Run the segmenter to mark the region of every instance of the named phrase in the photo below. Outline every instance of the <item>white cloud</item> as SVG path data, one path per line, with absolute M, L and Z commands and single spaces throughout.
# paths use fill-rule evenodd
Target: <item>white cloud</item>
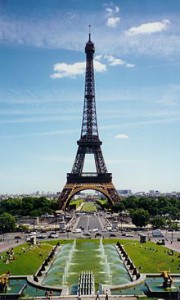
M 136 66 L 133 64 L 127 63 L 121 59 L 119 58 L 117 58 L 111 55 L 97 55 L 96 57 L 95 55 L 95 60 L 99 60 L 104 61 L 110 66 L 118 66 L 118 65 L 127 67 L 128 68 L 132 68 Z
M 144 23 L 137 27 L 133 27 L 129 29 L 126 33 L 129 37 L 130 36 L 145 34 L 150 34 L 165 31 L 167 30 L 170 24 L 170 21 L 166 19 L 161 22 Z
M 122 60 L 118 58 L 112 57 L 114 56 L 106 55 L 103 57 L 108 60 L 106 61 L 108 61 L 110 65 L 114 66 L 119 65 L 125 65 L 125 62 Z
M 77 62 L 73 64 L 61 63 L 59 63 L 55 64 L 53 69 L 54 71 L 54 72 L 50 77 L 54 79 L 68 77 L 74 78 L 78 76 L 79 75 L 84 75 L 85 70 L 86 66 L 86 62 Z M 103 72 L 107 70 L 106 65 L 101 63 L 101 62 L 95 60 L 94 63 L 94 69 L 98 72 Z
M 109 53 L 113 55 L 119 55 L 119 53 L 132 56 L 134 54 L 150 56 L 169 57 L 173 55 L 179 55 L 180 51 L 180 41 L 179 37 L 180 33 L 180 19 L 177 11 L 172 15 L 171 30 L 168 31 L 168 39 L 166 34 L 162 33 L 167 33 L 166 29 L 170 26 L 169 21 L 159 15 L 159 20 L 163 21 L 149 23 L 146 21 L 142 21 L 142 18 L 147 17 L 140 14 L 129 20 L 129 18 L 123 19 L 122 26 L 117 26 L 116 28 L 109 30 L 104 25 L 109 17 L 121 17 L 117 7 L 112 5 L 107 6 L 105 7 L 110 7 L 109 14 L 107 10 L 94 12 L 93 17 L 93 26 L 95 29 L 92 38 L 99 51 L 104 54 Z M 35 15 L 33 18 L 29 16 L 16 18 L 15 16 L 3 15 L 0 19 L 0 44 L 4 45 L 27 46 L 39 48 L 62 49 L 80 51 L 84 48 L 84 44 L 87 39 L 87 29 L 83 25 L 87 23 L 87 19 L 91 19 L 92 15 L 82 12 L 81 13 L 76 11 L 74 18 L 68 18 L 66 13 L 60 13 L 57 15 L 50 16 L 46 19 L 42 19 Z M 129 23 L 132 22 L 131 24 L 140 24 L 144 25 L 153 24 L 159 24 L 164 31 L 161 31 L 161 35 L 151 34 L 151 38 L 147 37 L 146 43 L 142 43 L 142 39 L 129 38 L 129 34 L 133 37 L 144 36 L 145 29 L 141 28 L 142 34 L 138 33 L 138 29 L 142 25 L 131 28 L 124 34 L 124 28 L 130 28 Z M 134 33 L 132 28 L 135 28 Z
M 128 68 L 134 68 L 135 66 L 135 64 L 133 64 L 127 63 L 126 66 Z
M 94 67 L 95 71 L 99 72 L 103 72 L 107 70 L 107 69 L 106 65 L 96 60 L 94 60 Z
M 116 28 L 120 21 L 120 17 L 110 17 L 108 18 L 106 23 L 108 27 L 112 28 Z
M 72 64 L 68 64 L 63 62 L 64 63 L 56 63 L 53 68 L 54 72 L 50 77 L 54 79 L 67 77 L 74 78 L 75 78 L 80 75 L 84 75 L 85 70 L 86 66 L 86 62 L 77 62 Z M 94 59 L 94 68 L 96 72 L 103 72 L 107 71 L 107 65 L 110 66 L 115 66 L 119 65 L 124 66 L 129 68 L 133 68 L 135 65 L 127 63 L 121 59 L 120 58 L 116 58 L 110 55 L 96 55 Z M 103 61 L 104 63 L 100 62 Z
M 124 134 L 119 134 L 114 137 L 117 139 L 129 139 L 128 135 Z
M 106 7 L 106 25 L 110 28 L 116 28 L 118 25 L 120 21 L 120 16 L 119 18 L 118 14 L 120 10 L 118 6 L 115 6 L 115 8 L 112 4 L 111 7 Z
M 84 75 L 85 70 L 86 66 L 86 62 L 77 62 L 72 64 L 62 63 L 56 63 L 53 68 L 54 72 L 50 77 L 54 79 L 67 77 L 74 78 L 75 78 L 80 75 Z M 96 55 L 94 59 L 94 68 L 96 72 L 103 72 L 107 71 L 107 65 L 110 66 L 115 66 L 119 65 L 124 66 L 129 68 L 133 68 L 135 65 L 127 63 L 119 58 L 116 58 L 110 55 Z M 104 63 L 100 62 L 104 60 Z
M 51 76 L 51 78 L 55 78 L 72 77 L 77 77 L 75 76 L 84 74 L 85 66 L 85 62 L 77 62 L 73 64 L 62 63 L 58 63 L 54 65 L 54 72 Z
M 113 9 L 108 7 L 107 6 L 106 11 L 108 16 L 111 16 L 113 13 Z
M 121 10 L 120 9 L 117 5 L 115 8 L 116 13 L 117 13 Z

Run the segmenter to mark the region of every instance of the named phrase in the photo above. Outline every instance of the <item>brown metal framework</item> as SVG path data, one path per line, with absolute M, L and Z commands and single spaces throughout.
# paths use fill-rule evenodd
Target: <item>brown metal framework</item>
M 75 159 L 72 169 L 71 173 L 67 173 L 67 181 L 59 197 L 59 208 L 64 210 L 74 195 L 82 190 L 91 189 L 99 191 L 104 194 L 107 198 L 112 204 L 120 200 L 119 196 L 112 182 L 112 174 L 108 173 L 103 156 L 101 148 L 102 143 L 99 138 L 97 120 L 96 111 L 95 94 L 94 71 L 93 61 L 93 57 L 95 50 L 94 44 L 91 40 L 91 35 L 89 32 L 89 39 L 85 46 L 86 60 L 85 88 L 83 115 L 81 134 L 79 141 L 77 141 L 78 147 L 77 153 Z M 86 154 L 94 154 L 95 165 L 96 167 L 96 172 L 83 173 L 83 168 Z

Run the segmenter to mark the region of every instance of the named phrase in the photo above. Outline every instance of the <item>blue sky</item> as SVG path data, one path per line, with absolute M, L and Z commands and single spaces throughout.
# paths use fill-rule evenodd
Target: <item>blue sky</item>
M 94 59 L 96 90 L 96 100 L 98 124 L 100 138 L 103 142 L 102 149 L 108 171 L 113 173 L 113 182 L 117 189 L 130 189 L 134 192 L 139 191 L 159 190 L 163 192 L 180 191 L 180 141 L 179 137 L 180 119 L 180 0 L 118 0 L 114 1 L 70 0 L 15 0 L 0 0 L 0 155 L 0 193 L 29 193 L 37 191 L 61 191 L 66 181 L 66 173 L 71 172 L 77 149 L 76 141 L 80 138 L 84 97 L 85 45 L 88 39 L 88 25 L 91 24 L 92 40 L 95 44 L 96 51 Z M 87 156 L 84 171 L 94 171 L 94 161 L 92 157 Z

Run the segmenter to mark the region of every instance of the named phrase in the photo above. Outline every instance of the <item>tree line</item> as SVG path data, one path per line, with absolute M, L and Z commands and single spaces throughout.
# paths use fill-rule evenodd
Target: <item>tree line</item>
M 157 228 L 160 227 L 160 228 L 168 226 L 171 227 L 175 226 L 174 220 L 180 220 L 180 197 L 172 196 L 160 196 L 156 197 L 146 196 L 137 196 L 133 195 L 128 197 L 123 198 L 121 202 L 117 203 L 113 206 L 113 211 L 120 213 L 125 210 L 129 212 L 133 222 L 136 226 L 141 227 L 145 226 L 149 223 L 151 223 L 153 227 Z
M 40 197 L 33 197 L 13 198 L 9 198 L 0 202 L 0 232 L 7 232 L 14 231 L 16 227 L 16 217 L 27 216 L 37 217 L 46 214 L 54 214 L 55 210 L 59 209 L 58 208 L 57 200 L 49 200 L 45 197 L 44 196 Z
M 175 226 L 174 220 L 180 220 L 180 197 L 170 196 L 160 196 L 156 197 L 144 196 L 139 196 L 134 195 L 122 198 L 120 202 L 116 203 L 112 206 L 109 202 L 104 200 L 98 201 L 98 207 L 116 212 L 121 216 L 123 211 L 128 211 L 132 219 L 133 224 L 139 227 L 143 227 L 150 223 L 155 227 L 161 228 L 166 226 L 171 227 Z M 48 200 L 45 196 L 39 197 L 29 197 L 17 198 L 9 198 L 0 202 L 0 231 L 3 232 L 13 231 L 16 227 L 16 217 L 25 216 L 41 216 L 45 214 L 53 214 L 58 208 L 58 204 L 57 200 Z

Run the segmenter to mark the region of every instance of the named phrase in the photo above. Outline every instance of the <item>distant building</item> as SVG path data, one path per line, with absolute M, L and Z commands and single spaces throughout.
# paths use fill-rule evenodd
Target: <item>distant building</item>
M 132 195 L 132 191 L 130 190 L 125 190 L 127 189 L 123 190 L 117 190 L 118 194 L 122 196 L 128 196 Z
M 158 196 L 162 194 L 160 192 L 156 190 L 157 191 L 153 190 L 150 190 L 149 193 L 149 195 L 155 197 L 153 196 Z

